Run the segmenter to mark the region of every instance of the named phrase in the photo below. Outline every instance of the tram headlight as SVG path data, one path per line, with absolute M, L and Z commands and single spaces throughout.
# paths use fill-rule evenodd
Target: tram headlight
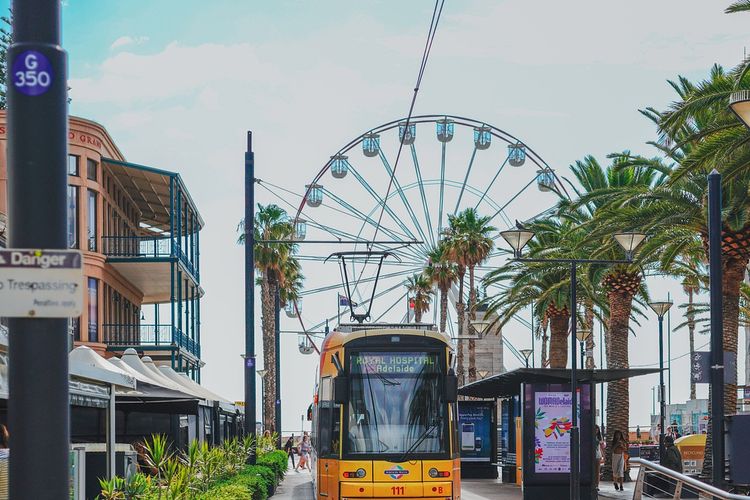
M 429 469 L 428 474 L 431 478 L 436 478 L 439 476 L 439 472 L 436 468 L 432 467 L 434 468 Z
M 356 477 L 359 478 L 363 478 L 366 476 L 366 472 L 365 469 L 362 468 L 358 468 L 356 472 Z

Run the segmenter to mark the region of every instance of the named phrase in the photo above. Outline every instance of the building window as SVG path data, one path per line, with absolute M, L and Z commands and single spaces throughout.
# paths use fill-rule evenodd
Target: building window
M 89 189 L 88 194 L 88 211 L 87 218 L 88 250 L 93 251 L 97 251 L 97 195 L 95 191 Z
M 68 185 L 67 215 L 68 247 L 75 249 L 79 248 L 78 225 L 78 187 Z
M 87 159 L 87 177 L 89 180 L 98 181 L 98 164 L 95 160 Z
M 75 155 L 68 155 L 68 175 L 79 176 L 79 165 L 80 157 Z
M 88 334 L 89 342 L 98 342 L 99 338 L 98 333 L 98 280 L 94 278 L 88 278 Z

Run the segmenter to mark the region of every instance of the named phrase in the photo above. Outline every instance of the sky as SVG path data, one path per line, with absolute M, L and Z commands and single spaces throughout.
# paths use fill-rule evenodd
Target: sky
M 64 0 L 63 42 L 69 58 L 70 113 L 103 123 L 129 161 L 180 172 L 206 223 L 201 240 L 202 285 L 207 292 L 202 304 L 203 382 L 207 387 L 232 399 L 242 399 L 243 305 L 243 249 L 236 244 L 236 227 L 243 214 L 243 173 L 246 130 L 253 130 L 257 178 L 299 194 L 333 153 L 362 133 L 407 114 L 434 2 L 425 0 L 353 2 L 342 0 L 252 2 L 176 0 Z M 694 80 L 705 75 L 714 62 L 730 67 L 740 63 L 748 40 L 746 16 L 723 14 L 724 3 L 697 0 L 540 2 L 472 0 L 447 0 L 415 108 L 415 114 L 452 114 L 499 126 L 530 146 L 562 176 L 573 161 L 591 153 L 604 163 L 608 153 L 625 150 L 654 155 L 645 142 L 655 138 L 654 126 L 637 112 L 648 105 L 664 110 L 675 97 L 666 81 L 682 74 Z M 281 346 L 283 430 L 300 430 L 300 418 L 311 401 L 316 359 L 298 353 L 296 334 L 283 334 Z M 631 366 L 653 366 L 657 361 L 655 317 L 649 316 L 636 325 L 629 350 Z M 679 330 L 672 335 L 672 402 L 688 398 L 687 333 Z M 655 375 L 631 382 L 631 425 L 648 423 Z M 336 289 L 308 296 L 302 313 L 306 323 L 317 324 L 335 308 Z M 509 220 L 550 207 L 554 199 L 531 188 L 508 211 Z M 338 269 L 313 263 L 305 269 L 308 288 L 338 282 Z M 647 278 L 653 297 L 671 295 L 678 304 L 685 300 L 678 283 L 662 278 Z M 299 205 L 298 196 L 274 188 L 258 190 L 258 202 Z M 488 153 L 472 174 L 471 184 L 481 188 L 490 181 L 492 161 Z M 529 345 L 529 332 L 520 324 L 510 324 L 504 334 L 518 349 Z M 459 180 L 466 167 L 458 146 L 447 171 Z M 333 189 L 372 209 L 368 194 L 331 185 Z M 346 227 L 346 222 L 328 214 L 324 225 Z M 430 212 L 436 213 L 436 191 L 426 192 Z M 423 153 L 431 169 L 437 166 L 435 149 Z M 421 206 L 416 188 L 408 192 L 409 205 Z M 282 330 L 299 330 L 298 323 L 284 317 Z M 520 177 L 511 175 L 501 186 L 522 186 Z M 509 370 L 521 364 L 506 352 L 504 363 Z M 381 174 L 372 186 L 383 194 L 387 187 Z M 322 250 L 303 246 L 303 253 L 321 255 Z M 676 308 L 671 323 L 679 324 L 681 312 Z M 744 371 L 744 334 L 739 367 Z M 698 347 L 708 342 L 707 336 L 697 335 Z M 391 162 L 397 149 L 389 142 Z

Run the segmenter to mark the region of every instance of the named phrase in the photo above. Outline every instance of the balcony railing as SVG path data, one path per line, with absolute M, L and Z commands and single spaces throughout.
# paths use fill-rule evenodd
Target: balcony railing
M 165 324 L 158 325 L 153 324 L 130 325 L 126 324 L 103 324 L 103 342 L 108 345 L 127 347 L 132 346 L 178 346 L 200 359 L 200 345 L 179 329 L 171 325 Z
M 103 253 L 108 257 L 120 259 L 163 259 L 173 257 L 177 257 L 190 273 L 197 278 L 199 277 L 198 270 L 194 263 L 182 249 L 178 241 L 169 237 L 114 236 L 102 236 Z

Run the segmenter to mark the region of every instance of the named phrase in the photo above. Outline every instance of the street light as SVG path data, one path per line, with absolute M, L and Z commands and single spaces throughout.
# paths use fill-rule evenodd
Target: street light
M 261 377 L 261 421 L 265 426 L 264 416 L 265 418 L 265 377 L 267 373 L 267 369 L 260 369 L 255 372 Z M 253 414 L 252 418 L 254 419 L 255 417 Z M 245 418 L 248 418 L 247 414 Z
M 581 259 L 563 258 L 522 258 L 522 250 L 533 237 L 535 232 L 517 226 L 517 228 L 500 232 L 500 234 L 513 250 L 514 260 L 521 262 L 560 263 L 570 264 L 570 297 L 569 306 L 571 311 L 576 311 L 576 304 L 577 280 L 576 273 L 578 264 L 628 264 L 632 263 L 634 252 L 647 236 L 643 233 L 637 232 L 619 232 L 613 235 L 614 240 L 625 250 L 626 260 Z M 578 426 L 577 363 L 577 351 L 574 340 L 571 340 L 571 429 L 570 440 L 571 444 L 570 465 L 571 482 L 570 487 L 570 499 L 579 499 L 580 481 L 580 434 Z M 571 318 L 571 338 L 577 338 L 575 314 Z
M 486 331 L 487 331 L 492 324 L 492 322 L 486 321 L 481 321 L 473 320 L 469 323 L 477 333 L 478 338 L 481 339 Z
M 529 359 L 533 353 L 533 349 L 522 349 L 518 351 L 524 356 L 525 362 L 525 367 L 529 369 Z
M 731 94 L 729 104 L 730 108 L 735 114 L 746 126 L 750 128 L 750 91 L 746 90 L 739 90 Z
M 489 373 L 489 371 L 487 370 L 477 370 L 477 375 L 479 375 L 480 379 L 485 379 Z
M 582 328 L 576 331 L 576 337 L 580 343 L 581 357 L 581 369 L 584 369 L 585 347 L 585 343 L 591 335 L 591 330 Z
M 659 327 L 659 369 L 660 367 L 659 398 L 660 411 L 659 418 L 660 423 L 659 442 L 659 451 L 660 463 L 663 462 L 665 448 L 664 443 L 665 415 L 665 396 L 663 350 L 663 320 L 664 316 L 673 304 L 671 301 L 656 301 L 648 304 L 657 315 Z

